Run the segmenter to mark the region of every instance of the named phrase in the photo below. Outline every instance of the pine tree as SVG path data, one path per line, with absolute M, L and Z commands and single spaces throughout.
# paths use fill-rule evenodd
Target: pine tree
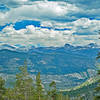
M 97 87 L 95 89 L 97 93 L 98 91 L 97 95 L 98 93 L 99 95 L 95 96 L 94 99 L 95 100 L 100 100 L 100 85 L 100 81 L 99 79 Z M 97 58 L 96 56 L 96 60 L 99 60 L 100 58 L 100 53 L 99 51 Z M 100 78 L 100 70 L 98 70 L 98 75 Z M 100 31 L 99 29 L 99 33 L 100 35 Z M 100 39 L 100 38 L 99 37 L 99 39 Z
M 20 67 L 19 66 L 20 74 L 19 72 L 16 76 L 16 80 L 15 91 L 15 95 L 18 99 L 19 100 L 19 99 L 24 100 L 33 100 L 34 92 L 33 82 L 32 77 L 31 79 L 27 70 L 27 65 L 25 62 L 25 65 Z
M 66 95 L 66 100 L 70 100 L 70 99 L 69 95 Z
M 2 77 L 0 77 L 0 100 L 3 100 L 3 97 L 6 91 L 5 86 L 5 79 L 4 81 Z
M 6 92 L 4 96 L 4 100 L 17 100 L 17 98 L 16 98 L 14 89 L 10 88 L 6 89 Z
M 99 79 L 97 87 L 95 89 L 97 93 L 97 96 L 94 97 L 94 100 L 100 100 L 100 81 Z M 100 70 L 98 70 L 98 74 L 100 78 Z M 98 94 L 99 94 L 99 95 L 98 96 Z
M 49 89 L 48 93 L 52 99 L 52 100 L 56 100 L 57 94 L 56 83 L 57 82 L 53 81 L 49 84 L 50 90 Z
M 43 91 L 43 87 L 40 77 L 40 71 L 36 76 L 36 96 L 35 94 L 36 100 L 42 100 L 44 95 Z

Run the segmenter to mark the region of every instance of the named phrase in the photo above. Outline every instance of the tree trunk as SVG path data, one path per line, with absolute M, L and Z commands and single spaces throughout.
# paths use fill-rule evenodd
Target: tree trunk
M 41 100 L 40 96 L 39 95 L 39 100 Z

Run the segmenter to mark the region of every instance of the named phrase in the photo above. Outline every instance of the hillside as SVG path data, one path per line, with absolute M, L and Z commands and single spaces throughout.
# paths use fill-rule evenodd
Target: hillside
M 65 88 L 70 88 L 78 85 L 86 81 L 87 79 L 92 77 L 95 76 L 96 72 L 95 61 L 95 59 L 99 50 L 99 46 L 98 46 L 95 44 L 90 44 L 86 46 L 73 46 L 69 44 L 65 44 L 65 46 L 63 47 L 35 47 L 33 46 L 28 48 L 23 46 L 20 47 L 3 44 L 4 45 L 0 45 L 0 72 L 2 77 L 2 75 L 8 78 L 5 79 L 7 79 L 12 76 L 13 78 L 15 74 L 18 73 L 18 67 L 23 65 L 25 60 L 27 60 L 28 68 L 28 69 L 34 80 L 35 75 L 37 72 L 41 72 L 41 77 L 43 80 L 44 85 L 46 85 L 52 81 L 53 80 L 55 80 L 57 83 L 57 87 L 64 89 Z M 63 83 L 63 87 L 62 85 Z
M 64 90 L 60 90 L 61 93 L 70 95 L 72 97 L 80 95 L 91 95 L 92 93 L 92 97 L 95 93 L 94 89 L 96 88 L 98 81 L 99 79 L 100 81 L 100 76 L 96 76 L 92 78 L 91 78 L 79 85 L 73 88 Z

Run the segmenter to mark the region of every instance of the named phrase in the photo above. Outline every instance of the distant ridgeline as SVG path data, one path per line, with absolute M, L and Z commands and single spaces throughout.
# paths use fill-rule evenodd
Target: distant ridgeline
M 99 79 L 100 81 L 100 76 L 96 76 L 92 78 L 91 78 L 79 85 L 75 87 L 68 89 L 64 90 L 60 90 L 60 92 L 66 95 L 66 94 L 70 96 L 71 97 L 75 97 L 79 95 L 79 94 L 82 95 L 87 96 L 85 95 L 90 96 L 91 94 L 92 98 L 95 94 L 95 89 L 97 86 Z
M 28 68 L 30 75 L 33 75 L 33 80 L 34 78 L 36 73 L 39 72 L 41 73 L 41 78 L 43 81 L 43 83 L 45 86 L 54 79 L 57 84 L 58 89 L 62 89 L 71 88 L 80 84 L 84 82 L 88 79 L 96 75 L 96 71 L 97 69 L 95 65 L 96 65 L 96 58 L 98 51 L 99 53 L 100 47 L 97 45 L 92 43 L 88 45 L 84 46 L 73 46 L 69 44 L 65 44 L 65 46 L 63 47 L 36 47 L 32 46 L 28 48 L 24 46 L 17 46 L 19 45 L 13 46 L 9 45 L 0 43 L 0 74 L 1 76 L 5 76 L 6 80 L 12 80 L 18 72 L 18 67 L 22 66 L 23 65 L 25 60 L 27 60 Z M 8 81 L 6 82 L 10 83 Z
M 67 100 L 100 100 L 100 99 L 93 99 L 98 95 L 100 95 L 100 92 L 98 91 L 96 91 L 96 87 L 98 86 L 98 82 L 100 79 L 100 75 L 99 77 L 98 75 L 94 77 L 89 79 L 83 83 L 75 87 L 69 89 L 61 90 L 57 93 L 61 93 L 64 97 L 65 96 L 67 95 L 71 98 Z

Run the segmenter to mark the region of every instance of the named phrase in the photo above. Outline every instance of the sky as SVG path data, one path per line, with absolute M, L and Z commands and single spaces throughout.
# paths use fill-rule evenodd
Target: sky
M 82 46 L 86 45 L 90 43 L 96 43 L 100 46 L 100 40 L 98 39 L 100 36 L 98 33 L 100 29 L 100 0 L 0 0 L 0 43 L 6 43 L 12 45 L 19 45 L 32 46 L 30 45 L 39 46 L 62 46 L 67 43 L 77 46 L 76 45 Z

